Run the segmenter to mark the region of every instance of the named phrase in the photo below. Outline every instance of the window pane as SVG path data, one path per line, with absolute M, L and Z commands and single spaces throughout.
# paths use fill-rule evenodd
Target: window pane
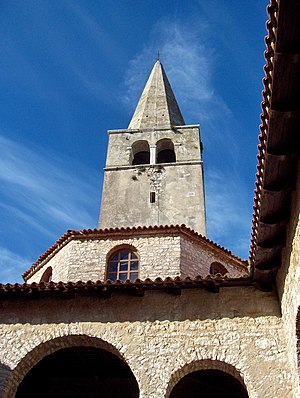
M 109 266 L 109 272 L 117 272 L 117 267 L 118 263 L 113 261 L 110 261 Z
M 130 270 L 138 270 L 138 261 L 133 261 L 135 262 L 131 262 L 130 265 Z
M 128 254 L 129 254 L 127 250 L 126 252 L 124 251 L 122 252 L 120 252 L 120 260 L 124 260 L 128 259 Z
M 127 261 L 125 262 L 120 262 L 120 271 L 127 271 L 128 269 L 128 263 Z
M 124 281 L 128 279 L 134 280 L 138 278 L 139 262 L 138 255 L 130 250 L 123 249 L 112 256 L 109 261 L 108 265 L 107 274 L 107 278 L 113 281 L 118 280 Z
M 122 281 L 124 281 L 128 279 L 127 274 L 128 273 L 120 273 L 118 279 Z
M 117 274 L 115 273 L 109 273 L 107 279 L 109 279 L 113 281 L 115 281 L 117 278 Z
M 138 277 L 138 273 L 130 273 L 130 280 L 133 281 L 137 279 Z

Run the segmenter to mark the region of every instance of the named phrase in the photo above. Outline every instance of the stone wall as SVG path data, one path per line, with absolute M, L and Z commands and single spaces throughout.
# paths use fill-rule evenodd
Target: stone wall
M 118 227 L 185 224 L 192 229 L 204 235 L 206 234 L 206 224 L 203 173 L 203 167 L 200 144 L 199 126 L 184 126 L 172 129 L 146 129 L 142 131 L 128 130 L 109 131 L 108 153 L 104 178 L 99 228 L 111 228 Z M 162 139 L 170 139 L 173 143 L 176 156 L 176 162 L 159 164 L 143 165 L 131 165 L 132 155 L 132 145 L 140 140 L 147 141 L 154 151 L 157 142 Z M 150 194 L 155 194 L 155 198 L 150 200 Z
M 144 237 L 146 236 L 125 239 L 81 240 L 74 240 L 70 242 L 63 248 L 29 279 L 27 283 L 39 282 L 43 273 L 47 267 L 51 266 L 53 270 L 53 275 L 52 279 L 54 282 L 63 281 L 76 281 L 80 280 L 84 281 L 93 280 L 93 281 L 106 279 L 106 269 L 108 257 L 113 249 L 123 245 L 130 245 L 137 249 L 140 257 L 140 273 L 139 278 L 144 279 L 149 278 L 154 279 L 157 277 L 165 278 L 169 276 L 175 277 L 180 275 L 180 236 L 170 236 Z
M 176 126 L 172 129 L 168 128 L 153 128 L 138 130 L 127 129 L 123 130 L 112 130 L 108 131 L 109 135 L 108 149 L 107 154 L 106 167 L 130 166 L 131 162 L 131 148 L 134 143 L 141 140 L 149 142 L 149 146 L 154 145 L 160 140 L 166 138 L 172 140 L 176 156 L 176 160 L 179 162 L 194 161 L 201 161 L 200 136 L 199 125 L 194 125 L 190 126 L 186 126 Z
M 214 250 L 201 241 L 197 241 L 181 234 L 151 235 L 134 236 L 126 238 L 80 239 L 75 238 L 69 242 L 57 252 L 54 256 L 44 263 L 40 269 L 31 277 L 28 279 L 28 283 L 39 282 L 46 269 L 51 266 L 53 271 L 52 276 L 52 281 L 56 282 L 63 281 L 71 281 L 106 280 L 106 270 L 108 258 L 113 250 L 124 245 L 129 245 L 136 249 L 140 257 L 140 279 L 144 279 L 149 278 L 154 279 L 158 277 L 165 279 L 166 277 L 187 276 L 193 277 L 198 275 L 205 276 L 209 275 L 209 269 L 212 262 L 217 261 L 222 263 L 232 275 L 242 275 L 246 273 L 242 270 L 239 261 L 235 260 L 229 256 L 223 255 L 221 250 Z
M 295 384 L 287 357 L 287 348 L 284 329 L 276 295 L 259 291 L 252 287 L 222 288 L 218 294 L 208 292 L 204 290 L 184 290 L 180 297 L 161 292 L 146 292 L 144 297 L 134 297 L 116 293 L 109 299 L 102 299 L 94 297 L 79 297 L 75 299 L 46 299 L 9 302 L 1 302 L 0 349 L 1 370 L 0 375 L 1 397 L 13 398 L 18 385 L 29 370 L 42 358 L 57 350 L 68 346 L 87 345 L 112 350 L 125 360 L 130 367 L 139 385 L 141 398 L 167 398 L 174 385 L 186 374 L 199 369 L 214 368 L 229 372 L 243 381 L 251 398 L 295 398 Z
M 298 338 L 296 332 L 296 322 L 297 316 L 300 306 L 300 219 L 299 215 L 300 211 L 300 169 L 299 167 L 297 186 L 295 191 L 293 194 L 291 204 L 291 220 L 288 228 L 286 244 L 282 254 L 282 264 L 277 276 L 277 283 L 278 293 L 281 303 L 282 316 L 290 349 L 289 352 L 289 360 L 291 361 L 296 380 L 294 385 L 297 390 L 300 397 L 299 378 L 297 381 L 297 375 L 299 371 L 299 367 L 297 355 L 297 345 L 300 345 L 297 341 L 300 336 L 300 331 L 298 331 Z
M 125 168 L 109 169 L 105 171 L 99 228 L 113 228 L 117 227 L 184 224 L 196 231 L 204 235 L 206 234 L 206 227 L 202 163 L 198 162 L 194 164 L 184 164 L 178 163 L 142 166 L 134 166 Z M 155 201 L 151 204 L 150 197 L 150 192 L 155 192 Z
M 217 262 L 223 265 L 231 276 L 245 276 L 248 274 L 246 270 L 241 267 L 239 262 L 226 256 L 221 251 L 203 250 L 203 244 L 194 240 L 187 239 L 186 237 L 182 237 L 181 242 L 181 253 L 180 257 L 181 265 L 181 276 L 186 277 L 186 276 L 195 277 L 199 275 L 205 276 L 210 274 L 210 267 L 212 263 Z

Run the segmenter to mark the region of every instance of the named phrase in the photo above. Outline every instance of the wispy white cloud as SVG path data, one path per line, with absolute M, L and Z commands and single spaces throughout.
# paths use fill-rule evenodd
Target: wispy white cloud
M 26 269 L 26 265 L 30 262 L 30 259 L 20 256 L 4 247 L 0 247 L 0 264 L 1 274 L 0 283 L 8 283 L 14 280 L 14 282 L 23 282 L 21 279 L 21 275 L 24 271 Z M 11 277 L 14 276 L 14 279 Z
M 55 155 L 48 150 L 18 143 L 16 143 L 0 134 L 0 216 L 1 220 L 0 227 L 0 283 L 4 280 L 14 281 L 33 261 L 63 233 L 68 229 L 96 228 L 97 221 L 100 181 L 92 170 L 74 160 L 62 155 Z M 36 242 L 33 248 L 32 241 Z M 11 225 L 8 229 L 7 224 Z
M 97 184 L 93 173 L 82 165 L 77 163 L 74 159 L 62 159 L 57 156 L 39 148 L 32 149 L 28 147 L 16 143 L 0 135 L 0 180 L 5 194 L 24 214 L 26 210 L 32 215 L 36 215 L 43 225 L 46 220 L 51 224 L 55 224 L 67 222 L 70 223 L 70 227 L 77 228 L 86 225 L 93 225 L 95 222 L 87 212 L 91 204 L 91 198 L 95 197 Z
M 197 25 L 193 26 L 180 23 L 162 20 L 154 27 L 150 41 L 136 57 L 130 61 L 125 80 L 125 84 L 127 88 L 127 92 L 123 99 L 124 103 L 132 108 L 137 102 L 138 98 L 145 83 L 145 76 L 147 76 L 152 66 L 157 50 L 159 50 L 161 59 L 181 108 L 189 122 L 194 123 L 198 120 L 213 120 L 216 113 L 230 114 L 230 111 L 225 103 L 215 90 L 212 83 L 212 75 L 214 67 L 213 60 L 215 56 L 214 49 L 206 43 L 204 38 L 207 36 L 206 31 L 209 28 L 204 21 L 198 21 Z
M 136 105 L 147 78 L 153 65 L 157 48 L 160 52 L 161 59 L 180 107 L 186 123 L 191 124 L 200 123 L 205 150 L 205 154 L 216 152 L 216 157 L 222 156 L 224 162 L 235 164 L 239 149 L 233 131 L 238 129 L 237 123 L 229 107 L 219 93 L 214 81 L 214 74 L 217 56 L 212 43 L 206 41 L 209 34 L 210 26 L 204 21 L 198 20 L 196 24 L 192 23 L 188 25 L 182 22 L 174 22 L 164 19 L 157 23 L 148 42 L 141 51 L 130 62 L 125 75 L 125 83 L 126 91 L 122 99 L 126 107 L 132 111 Z
M 246 190 L 243 183 L 239 181 L 237 176 L 234 177 L 219 170 L 214 169 L 207 172 L 206 179 L 206 197 L 207 219 L 207 228 L 209 237 L 215 241 L 222 244 L 235 253 L 245 258 L 248 258 L 249 243 L 251 220 L 249 216 L 250 211 L 249 204 L 249 199 L 246 194 Z

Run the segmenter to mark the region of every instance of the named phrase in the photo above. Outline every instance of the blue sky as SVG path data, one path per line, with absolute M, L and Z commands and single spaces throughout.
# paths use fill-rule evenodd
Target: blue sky
M 0 7 L 0 210 L 0 283 L 21 282 L 20 275 L 61 235 L 68 229 L 96 228 L 98 218 L 108 129 L 127 128 L 136 104 L 159 51 L 161 59 L 187 124 L 200 123 L 204 152 L 204 157 L 208 237 L 247 259 L 250 237 L 260 108 L 264 60 L 263 56 L 267 2 L 228 0 L 169 1 L 165 0 L 142 1 L 60 0 L 27 1 L 3 0 Z

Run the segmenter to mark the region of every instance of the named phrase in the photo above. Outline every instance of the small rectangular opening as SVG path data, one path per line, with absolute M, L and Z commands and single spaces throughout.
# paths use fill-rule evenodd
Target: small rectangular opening
M 155 203 L 155 192 L 150 192 L 150 203 Z

